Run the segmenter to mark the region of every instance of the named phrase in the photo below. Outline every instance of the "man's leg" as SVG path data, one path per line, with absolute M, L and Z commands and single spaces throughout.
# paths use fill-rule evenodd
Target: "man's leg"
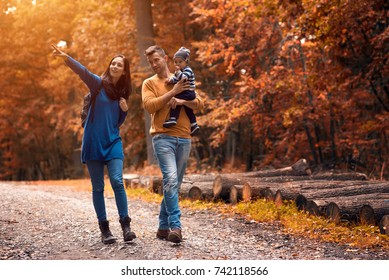
M 164 135 L 158 135 L 153 138 L 153 148 L 163 176 L 163 192 L 164 198 L 161 204 L 159 227 L 160 229 L 181 228 L 180 217 L 181 214 L 178 203 L 178 178 L 177 173 L 176 152 L 178 145 L 178 138 Z
M 187 162 L 190 152 L 191 143 L 191 139 L 178 138 L 178 144 L 176 150 L 176 155 L 177 177 L 177 207 L 179 207 L 178 200 L 178 195 L 181 184 L 186 170 Z M 171 242 L 178 243 L 182 242 L 182 236 L 181 227 L 176 227 L 172 226 L 172 230 L 168 235 L 167 240 Z M 174 219 L 169 219 L 170 222 Z M 180 217 L 177 218 L 180 219 Z
M 176 157 L 177 166 L 178 182 L 178 189 L 179 191 L 186 169 L 187 165 L 187 161 L 188 161 L 191 149 L 191 139 L 181 138 L 179 138 L 178 147 L 177 146 Z

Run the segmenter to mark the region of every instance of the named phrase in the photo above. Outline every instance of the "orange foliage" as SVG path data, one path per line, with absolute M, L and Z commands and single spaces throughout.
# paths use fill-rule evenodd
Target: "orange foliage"
M 353 1 L 333 0 L 263 0 L 247 1 L 198 0 L 192 1 L 154 0 L 152 6 L 155 41 L 166 49 L 170 57 L 182 45 L 191 49 L 191 66 L 196 73 L 197 89 L 206 101 L 207 108 L 198 114 L 202 134 L 195 141 L 191 168 L 207 170 L 222 167 L 255 169 L 270 165 L 275 167 L 289 164 L 304 156 L 315 166 L 346 168 L 352 158 L 357 164 L 357 168 L 377 178 L 382 174 L 388 176 L 388 157 L 389 107 L 388 82 L 389 76 L 388 49 L 389 33 L 387 19 L 388 4 L 383 0 L 357 0 Z M 65 40 L 67 51 L 96 74 L 101 74 L 114 54 L 120 52 L 131 58 L 131 69 L 135 90 L 129 101 L 130 113 L 121 131 L 126 155 L 126 166 L 131 169 L 142 165 L 146 157 L 145 130 L 140 98 L 140 86 L 144 77 L 140 71 L 134 19 L 133 1 L 80 0 L 71 2 L 58 0 L 16 1 L 3 1 L 0 19 L 1 42 L 0 73 L 0 173 L 4 179 L 51 179 L 81 176 L 78 155 L 82 133 L 79 117 L 83 97 L 87 89 L 62 62 L 50 56 L 50 44 Z

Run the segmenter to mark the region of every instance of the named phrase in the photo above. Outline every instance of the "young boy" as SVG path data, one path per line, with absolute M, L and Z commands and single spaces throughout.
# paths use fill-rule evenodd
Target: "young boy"
M 174 76 L 168 79 L 167 83 L 174 84 L 183 79 L 184 79 L 190 82 L 190 90 L 185 90 L 174 97 L 185 100 L 193 100 L 197 97 L 194 90 L 195 88 L 195 76 L 193 70 L 188 66 L 189 62 L 190 54 L 190 50 L 185 48 L 186 47 L 182 47 L 174 54 L 174 62 L 176 69 Z M 195 115 L 192 109 L 184 105 L 184 109 L 190 121 L 191 127 L 191 136 L 198 134 L 200 128 L 197 124 Z M 169 119 L 164 122 L 163 126 L 167 128 L 176 125 L 181 109 L 182 105 L 180 105 L 175 108 L 170 110 L 170 114 Z

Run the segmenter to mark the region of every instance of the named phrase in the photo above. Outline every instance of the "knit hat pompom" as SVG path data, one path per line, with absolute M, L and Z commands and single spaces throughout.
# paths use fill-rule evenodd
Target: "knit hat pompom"
M 190 52 L 190 50 L 184 47 L 182 47 L 175 53 L 174 58 L 178 58 L 177 57 L 181 58 L 186 61 L 187 60 L 189 60 Z

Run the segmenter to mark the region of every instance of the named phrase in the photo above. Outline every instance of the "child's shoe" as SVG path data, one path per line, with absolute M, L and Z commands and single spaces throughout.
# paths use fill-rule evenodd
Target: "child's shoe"
M 168 120 L 164 122 L 163 127 L 168 128 L 177 124 L 176 118 L 169 118 Z
M 195 123 L 191 124 L 191 135 L 194 136 L 198 135 L 200 128 L 197 124 L 198 123 Z

